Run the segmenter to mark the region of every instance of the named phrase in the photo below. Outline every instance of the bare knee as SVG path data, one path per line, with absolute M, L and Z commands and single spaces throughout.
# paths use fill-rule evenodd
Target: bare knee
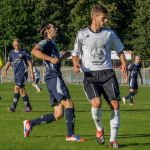
M 96 97 L 91 100 L 91 105 L 95 108 L 100 108 L 102 104 L 102 102 L 100 98 L 101 97 Z
M 56 120 L 58 120 L 64 116 L 64 112 L 61 110 L 59 111 L 55 111 L 54 114 Z
M 110 108 L 113 110 L 119 110 L 119 101 L 115 100 L 112 100 L 110 104 Z
M 74 105 L 71 99 L 66 99 L 68 100 L 62 100 L 61 103 L 64 107 L 65 109 L 69 108 L 73 108 L 74 106 Z
M 19 93 L 20 89 L 20 87 L 16 85 L 15 85 L 14 89 L 14 93 Z

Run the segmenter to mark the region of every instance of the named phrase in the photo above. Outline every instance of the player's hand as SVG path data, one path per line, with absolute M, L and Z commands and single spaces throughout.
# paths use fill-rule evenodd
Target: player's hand
M 4 78 L 6 78 L 7 74 L 7 72 L 5 71 L 3 71 L 2 76 Z
M 71 52 L 70 51 L 66 51 L 63 55 L 66 59 L 67 58 L 71 56 Z
M 60 60 L 57 58 L 53 58 L 51 57 L 50 61 L 52 64 L 56 64 L 59 63 Z
M 80 64 L 77 64 L 73 66 L 73 69 L 75 73 L 81 72 L 80 71 Z
M 66 59 L 71 56 L 71 52 L 69 51 L 64 51 L 66 52 L 62 52 L 62 55 L 60 59 L 61 61 Z

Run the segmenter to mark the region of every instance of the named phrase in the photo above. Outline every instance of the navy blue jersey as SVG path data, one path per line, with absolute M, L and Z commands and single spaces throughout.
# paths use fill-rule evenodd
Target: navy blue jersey
M 129 75 L 129 79 L 134 78 L 136 80 L 137 80 L 139 72 L 141 71 L 141 64 L 139 64 L 131 63 L 130 65 L 129 63 L 128 70 L 130 72 Z
M 60 55 L 58 50 L 57 50 L 55 42 L 49 39 L 45 39 L 41 41 L 37 44 L 41 45 L 41 49 L 43 53 L 51 57 L 56 58 L 60 58 Z M 58 64 L 53 64 L 49 61 L 44 61 L 44 63 L 46 67 L 46 71 L 45 80 L 49 79 L 54 78 L 61 75 L 61 70 L 60 72 L 61 65 L 60 61 Z
M 31 61 L 31 54 L 25 49 L 23 49 L 18 51 L 12 50 L 11 50 L 8 56 L 8 60 L 12 65 L 14 71 L 14 75 L 15 77 L 17 76 L 21 76 L 25 73 L 27 72 L 27 61 Z

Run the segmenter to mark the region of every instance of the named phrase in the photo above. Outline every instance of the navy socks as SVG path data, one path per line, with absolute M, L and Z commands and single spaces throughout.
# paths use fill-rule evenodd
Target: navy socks
M 67 126 L 68 136 L 72 136 L 74 133 L 74 125 L 75 117 L 74 112 L 74 108 L 67 108 L 66 111 L 66 120 Z
M 47 114 L 40 117 L 36 119 L 32 120 L 30 120 L 31 126 L 32 127 L 36 125 L 44 124 L 45 123 L 49 123 L 56 120 L 53 113 L 51 114 Z
M 17 105 L 17 104 L 19 100 L 20 94 L 18 93 L 14 93 L 13 106 L 15 109 Z

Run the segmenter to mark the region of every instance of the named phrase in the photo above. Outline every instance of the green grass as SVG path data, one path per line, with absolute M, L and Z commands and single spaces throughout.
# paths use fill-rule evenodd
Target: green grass
M 33 119 L 47 113 L 52 112 L 52 109 L 49 104 L 49 97 L 45 85 L 42 85 L 43 89 L 42 94 L 37 94 L 31 85 L 29 84 L 26 85 L 27 92 L 30 98 L 31 103 L 33 108 L 33 112 L 29 113 L 23 112 L 24 106 L 21 97 L 18 104 L 17 111 L 14 113 L 8 112 L 7 109 L 12 103 L 13 93 L 13 84 L 0 84 L 0 96 L 3 98 L 0 101 L 0 150 L 95 150 L 108 149 L 109 137 L 109 123 L 110 113 L 108 105 L 103 101 L 103 122 L 105 130 L 105 135 L 106 141 L 103 146 L 97 144 L 95 137 L 95 127 L 91 117 L 90 110 L 90 106 L 82 90 L 82 86 L 78 85 L 68 85 L 71 95 L 75 105 L 76 113 L 76 133 L 87 139 L 87 141 L 83 143 L 70 143 L 65 141 L 66 129 L 65 118 L 53 123 L 49 124 L 45 124 L 35 127 L 27 140 L 23 136 L 23 128 L 22 124 L 23 120 L 28 119 Z M 118 142 L 122 145 L 121 150 L 150 150 L 150 87 L 140 87 L 139 92 L 135 98 L 135 106 L 123 105 L 121 101 L 121 126 L 119 131 Z M 128 87 L 120 87 L 122 97 L 128 93 Z

